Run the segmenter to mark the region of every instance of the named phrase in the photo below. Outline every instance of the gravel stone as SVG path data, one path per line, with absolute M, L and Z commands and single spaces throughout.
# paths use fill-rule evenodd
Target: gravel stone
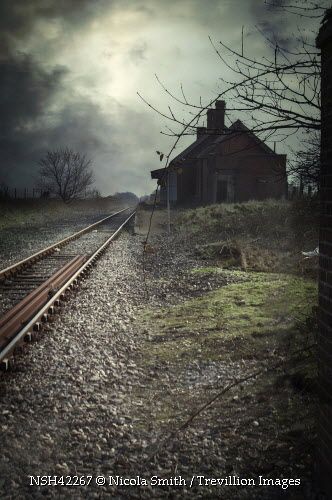
M 176 409 L 183 411 L 183 398 L 194 398 L 196 406 L 202 401 L 198 396 L 220 384 L 224 384 L 253 370 L 254 361 L 218 363 L 194 360 L 180 371 L 175 371 L 171 362 L 157 361 L 155 366 L 147 366 L 139 353 L 141 345 L 154 341 L 147 325 L 141 326 L 139 319 L 147 307 L 171 306 L 186 298 L 194 297 L 237 280 L 230 272 L 207 275 L 192 274 L 188 271 L 203 264 L 180 249 L 172 238 L 156 238 L 153 244 L 156 251 L 143 258 L 141 237 L 125 232 L 111 246 L 79 288 L 64 305 L 60 314 L 44 327 L 37 341 L 30 345 L 17 357 L 13 370 L 0 374 L 0 391 L 1 467 L 0 498 L 131 498 L 136 499 L 183 498 L 268 499 L 280 498 L 281 488 L 256 488 L 254 497 L 252 489 L 243 487 L 188 486 L 135 486 L 97 485 L 95 479 L 97 475 L 150 478 L 155 475 L 164 478 L 178 476 L 189 478 L 195 473 L 211 477 L 225 477 L 229 474 L 248 477 L 248 465 L 275 474 L 278 460 L 287 457 L 280 471 L 308 477 L 296 462 L 290 471 L 289 464 L 297 450 L 294 444 L 292 449 L 283 442 L 278 451 L 270 422 L 271 407 L 233 392 L 226 404 L 229 411 L 223 413 L 222 404 L 197 419 L 197 423 L 185 429 L 174 438 L 169 437 L 179 423 L 189 417 L 192 407 L 188 407 L 187 414 L 176 415 Z M 89 474 L 94 477 L 89 486 L 39 486 L 29 484 L 31 475 L 85 476 Z M 175 417 L 160 414 L 163 398 L 172 398 Z M 263 459 L 270 445 L 276 460 Z M 278 432 L 283 433 L 281 423 Z

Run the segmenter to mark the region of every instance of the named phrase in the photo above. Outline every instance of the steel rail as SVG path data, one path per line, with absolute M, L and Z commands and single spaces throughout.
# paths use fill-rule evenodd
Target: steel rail
M 60 288 L 81 266 L 86 260 L 85 256 L 80 256 L 78 255 L 54 274 L 51 278 L 47 279 L 44 283 L 28 295 L 8 312 L 1 320 L 0 327 L 0 350 L 19 332 L 23 325 L 26 324 L 47 301 L 56 288 Z
M 76 286 L 77 286 L 80 279 L 85 276 L 95 263 L 98 258 L 102 255 L 113 240 L 119 235 L 122 230 L 130 221 L 135 216 L 136 212 L 135 210 L 121 225 L 88 259 L 75 273 L 49 300 L 10 341 L 0 352 L 0 361 L 7 369 L 9 362 L 9 357 L 17 346 L 25 337 L 30 335 L 35 331 L 39 330 L 41 321 L 47 321 L 48 315 L 52 313 L 54 305 L 60 305 L 61 301 L 65 300 L 66 296 L 65 294 Z
M 78 238 L 85 233 L 90 231 L 107 220 L 112 218 L 117 215 L 129 209 L 129 207 L 127 207 L 98 221 L 67 237 L 47 247 L 24 259 L 0 271 L 0 280 L 3 280 L 10 276 L 21 269 L 26 267 L 30 264 L 32 264 L 39 260 L 43 257 L 50 254 L 55 251 L 55 249 L 60 247 L 73 240 Z
M 8 324 L 13 317 L 17 316 L 20 311 L 31 304 L 35 299 L 39 297 L 42 292 L 47 291 L 47 294 L 52 288 L 53 290 L 62 284 L 64 278 L 67 272 L 71 272 L 71 269 L 77 270 L 81 265 L 84 261 L 84 256 L 76 255 L 72 260 L 68 262 L 36 288 L 29 293 L 9 310 L 0 318 L 0 344 L 1 342 L 1 332 L 3 327 Z M 73 270 L 72 274 L 74 274 Z

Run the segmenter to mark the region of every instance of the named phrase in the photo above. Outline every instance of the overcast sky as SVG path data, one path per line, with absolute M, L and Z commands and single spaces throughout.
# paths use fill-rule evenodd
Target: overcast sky
M 197 100 L 201 95 L 206 102 L 215 95 L 218 87 L 218 77 L 227 75 L 211 46 L 208 37 L 228 43 L 239 49 L 241 45 L 241 29 L 244 25 L 245 45 L 256 56 L 264 53 L 266 45 L 256 26 L 268 36 L 275 36 L 289 44 L 299 23 L 298 19 L 265 5 L 263 0 L 3 0 L 0 4 L 0 66 L 1 138 L 0 181 L 15 187 L 32 187 L 35 183 L 37 169 L 36 162 L 47 150 L 67 146 L 86 154 L 93 159 L 97 188 L 105 195 L 120 191 L 132 191 L 139 195 L 150 192 L 154 186 L 149 171 L 160 166 L 156 150 L 167 152 L 173 141 L 161 133 L 167 122 L 141 101 L 136 92 L 140 92 L 150 103 L 162 110 L 175 103 L 158 85 L 154 76 L 156 72 L 168 89 L 180 95 L 180 83 L 190 99 Z M 304 23 L 306 30 L 318 30 L 319 21 L 306 19 Z M 188 138 L 179 147 L 178 151 L 188 143 Z

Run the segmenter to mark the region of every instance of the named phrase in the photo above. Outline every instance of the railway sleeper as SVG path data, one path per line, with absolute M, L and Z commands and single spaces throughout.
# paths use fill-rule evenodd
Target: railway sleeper
M 39 331 L 33 331 L 35 330 L 29 331 L 28 331 L 24 338 L 25 342 L 29 342 L 28 343 L 36 341 L 41 331 L 41 329 L 37 330 Z
M 32 340 L 33 332 L 29 331 L 28 331 L 24 337 L 24 341 L 27 342 L 32 342 Z
M 0 363 L 0 370 L 3 371 L 7 371 L 14 367 L 15 365 L 15 361 L 14 356 L 10 355 L 12 356 L 3 359 Z
M 48 314 L 46 313 L 44 313 L 41 318 L 42 323 L 46 323 L 48 320 Z
M 21 346 L 24 340 L 27 341 L 31 341 L 35 339 L 43 324 L 50 320 L 50 318 L 56 313 L 55 308 L 61 305 L 61 301 L 65 301 L 69 300 L 71 291 L 77 289 L 81 280 L 83 280 L 97 260 L 105 251 L 111 241 L 108 241 L 100 250 L 95 253 L 86 266 L 67 286 L 67 288 L 51 303 L 46 312 L 41 315 L 32 328 L 32 330 L 29 329 L 24 335 L 17 339 L 16 344 L 9 348 L 4 357 L 0 362 L 0 368 L 6 370 L 15 364 L 14 356 L 15 350 L 17 353 L 17 346 Z M 75 266 L 77 271 L 86 259 L 84 256 L 76 256 L 74 260 L 78 259 L 75 265 L 73 262 L 66 264 L 62 270 L 68 279 L 73 272 L 75 273 Z M 24 267 L 32 265 L 30 263 L 41 259 L 43 255 L 38 255 L 29 261 L 29 263 L 24 263 Z M 29 320 L 24 318 L 20 325 L 24 326 Z M 15 267 L 15 272 L 22 266 L 22 265 Z M 123 224 L 118 231 L 120 231 L 124 224 Z M 55 286 L 54 290 L 57 291 L 57 287 Z M 59 283 L 59 288 L 63 285 Z M 5 339 L 6 335 L 1 338 Z M 69 271 L 70 265 L 72 267 Z

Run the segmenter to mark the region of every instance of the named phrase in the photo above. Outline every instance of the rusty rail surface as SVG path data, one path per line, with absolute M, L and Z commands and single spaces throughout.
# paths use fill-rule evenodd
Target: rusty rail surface
M 68 279 L 80 268 L 86 259 L 84 256 L 77 256 L 59 270 L 42 284 L 30 293 L 21 301 L 5 314 L 0 320 L 0 349 L 5 346 L 8 342 L 34 315 L 47 301 L 52 293 L 65 284 Z
M 20 269 L 25 268 L 41 259 L 41 258 L 54 252 L 58 248 L 62 247 L 69 242 L 92 230 L 97 226 L 119 214 L 129 209 L 129 207 L 127 207 L 98 221 L 67 237 L 47 247 L 24 259 L 0 271 L 0 280 L 3 280 L 11 276 L 20 270 Z
M 0 363 L 3 368 L 8 368 L 9 364 L 9 358 L 14 354 L 15 350 L 23 340 L 28 340 L 32 337 L 33 333 L 39 330 L 41 326 L 41 322 L 46 322 L 51 314 L 55 313 L 55 307 L 58 307 L 67 297 L 68 292 L 78 286 L 80 280 L 85 277 L 97 260 L 105 251 L 112 241 L 117 238 L 121 231 L 134 217 L 136 212 L 134 211 L 120 226 L 89 258 L 81 256 L 76 257 L 35 290 L 26 297 L 3 317 L 0 321 Z

